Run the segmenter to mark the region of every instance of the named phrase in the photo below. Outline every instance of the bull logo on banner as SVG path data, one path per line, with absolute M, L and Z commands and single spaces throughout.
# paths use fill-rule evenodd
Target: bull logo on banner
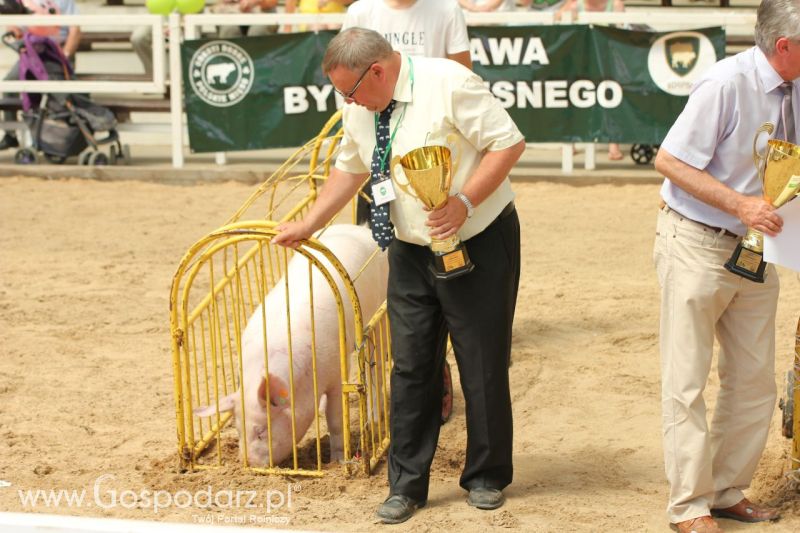
M 696 66 L 699 55 L 700 44 L 699 39 L 690 37 L 677 37 L 666 40 L 664 47 L 668 64 L 673 71 L 680 76 L 686 76 Z
M 648 55 L 648 69 L 654 83 L 663 91 L 673 96 L 688 96 L 695 81 L 702 75 L 705 70 L 717 61 L 715 49 L 710 39 L 702 33 L 688 31 L 668 33 L 656 38 L 650 48 Z
M 254 81 L 254 67 L 253 62 L 248 53 L 239 46 L 229 41 L 212 41 L 199 48 L 192 57 L 189 66 L 189 83 L 194 93 L 207 104 L 217 107 L 229 107 L 241 101 L 249 93 Z

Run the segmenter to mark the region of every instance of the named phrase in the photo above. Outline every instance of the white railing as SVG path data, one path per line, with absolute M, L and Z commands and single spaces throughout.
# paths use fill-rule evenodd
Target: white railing
M 745 35 L 752 36 L 756 20 L 756 13 L 754 9 L 730 9 L 688 10 L 680 8 L 659 8 L 655 9 L 630 9 L 622 13 L 588 12 L 578 13 L 575 23 L 600 24 L 640 24 L 647 25 L 657 31 L 670 31 L 691 28 L 722 26 L 728 35 Z
M 344 20 L 344 14 L 210 14 L 184 15 L 172 14 L 166 19 L 156 15 L 30 15 L 0 16 L 0 25 L 32 26 L 76 26 L 129 27 L 133 25 L 151 25 L 153 37 L 153 80 L 140 82 L 126 81 L 0 81 L 0 92 L 48 92 L 139 93 L 165 93 L 166 66 L 164 60 L 165 44 L 164 21 L 168 24 L 170 32 L 169 61 L 171 73 L 182 73 L 182 66 L 179 45 L 183 38 L 194 39 L 200 36 L 204 27 L 212 28 L 230 25 L 269 25 L 283 27 L 291 25 L 340 25 Z M 579 13 L 575 20 L 568 14 L 560 21 L 555 21 L 555 13 L 526 11 L 491 13 L 469 13 L 465 15 L 468 25 L 495 24 L 522 25 L 583 24 L 646 24 L 659 32 L 722 25 L 730 35 L 752 36 L 756 18 L 754 10 L 718 9 L 688 10 L 676 8 L 634 8 L 622 13 Z M 183 114 L 182 76 L 174 74 L 171 78 L 170 103 L 170 124 L 173 168 L 183 167 L 186 136 Z M 573 170 L 573 146 L 555 144 L 551 146 L 562 146 L 562 172 L 568 173 Z M 595 145 L 588 142 L 586 146 L 584 168 L 591 170 L 595 168 Z M 218 164 L 225 164 L 225 153 L 217 153 L 215 158 Z
M 0 25 L 7 26 L 75 26 L 86 27 L 97 26 L 105 28 L 140 26 L 150 26 L 153 37 L 153 76 L 151 81 L 83 81 L 79 80 L 61 81 L 10 81 L 0 80 L 0 92 L 32 92 L 63 93 L 86 92 L 109 93 L 135 93 L 139 94 L 156 93 L 164 93 L 166 76 L 164 56 L 165 52 L 165 40 L 162 17 L 157 15 L 127 15 L 123 17 L 118 15 L 2 15 L 0 19 Z

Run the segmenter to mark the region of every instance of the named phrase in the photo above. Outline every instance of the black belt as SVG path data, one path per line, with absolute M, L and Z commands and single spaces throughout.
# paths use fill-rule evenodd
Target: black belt
M 715 233 L 721 233 L 726 236 L 734 238 L 739 238 L 740 236 L 724 228 L 715 227 L 695 220 L 685 216 L 676 210 L 672 208 L 661 199 L 660 206 L 661 210 L 667 209 L 674 212 L 681 217 L 681 218 L 699 225 Z
M 515 208 L 515 205 L 513 201 L 511 201 L 506 205 L 500 213 L 497 218 L 498 220 L 503 219 L 510 215 L 514 212 Z

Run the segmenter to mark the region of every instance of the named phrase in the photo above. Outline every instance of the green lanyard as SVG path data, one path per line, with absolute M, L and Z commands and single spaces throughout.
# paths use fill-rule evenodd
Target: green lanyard
M 403 110 L 397 122 L 390 135 L 389 141 L 380 160 L 380 173 L 384 174 L 387 156 L 391 151 L 391 147 L 398 129 L 405 115 L 407 106 L 407 102 L 404 102 Z M 413 98 L 414 78 L 414 73 L 413 64 L 410 56 L 407 56 L 410 72 L 410 77 L 412 96 Z M 378 133 L 379 117 L 380 113 L 374 113 L 376 141 L 376 147 L 378 140 Z

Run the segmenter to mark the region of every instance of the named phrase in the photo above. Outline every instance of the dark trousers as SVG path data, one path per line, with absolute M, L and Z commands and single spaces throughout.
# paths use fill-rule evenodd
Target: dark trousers
M 443 379 L 444 347 L 448 330 L 451 335 L 466 405 L 467 433 L 466 459 L 460 482 L 464 489 L 483 487 L 502 489 L 512 481 L 512 418 L 508 372 L 511 344 L 511 331 L 519 279 L 520 255 L 519 219 L 513 209 L 509 214 L 496 220 L 482 232 L 465 242 L 475 269 L 466 275 L 449 280 L 437 280 L 428 268 L 434 258 L 429 248 L 395 240 L 389 247 L 390 269 L 388 295 L 388 311 L 391 325 L 393 368 L 391 376 L 391 444 L 388 458 L 390 494 L 402 494 L 420 501 L 427 500 L 430 469 L 439 435 Z

